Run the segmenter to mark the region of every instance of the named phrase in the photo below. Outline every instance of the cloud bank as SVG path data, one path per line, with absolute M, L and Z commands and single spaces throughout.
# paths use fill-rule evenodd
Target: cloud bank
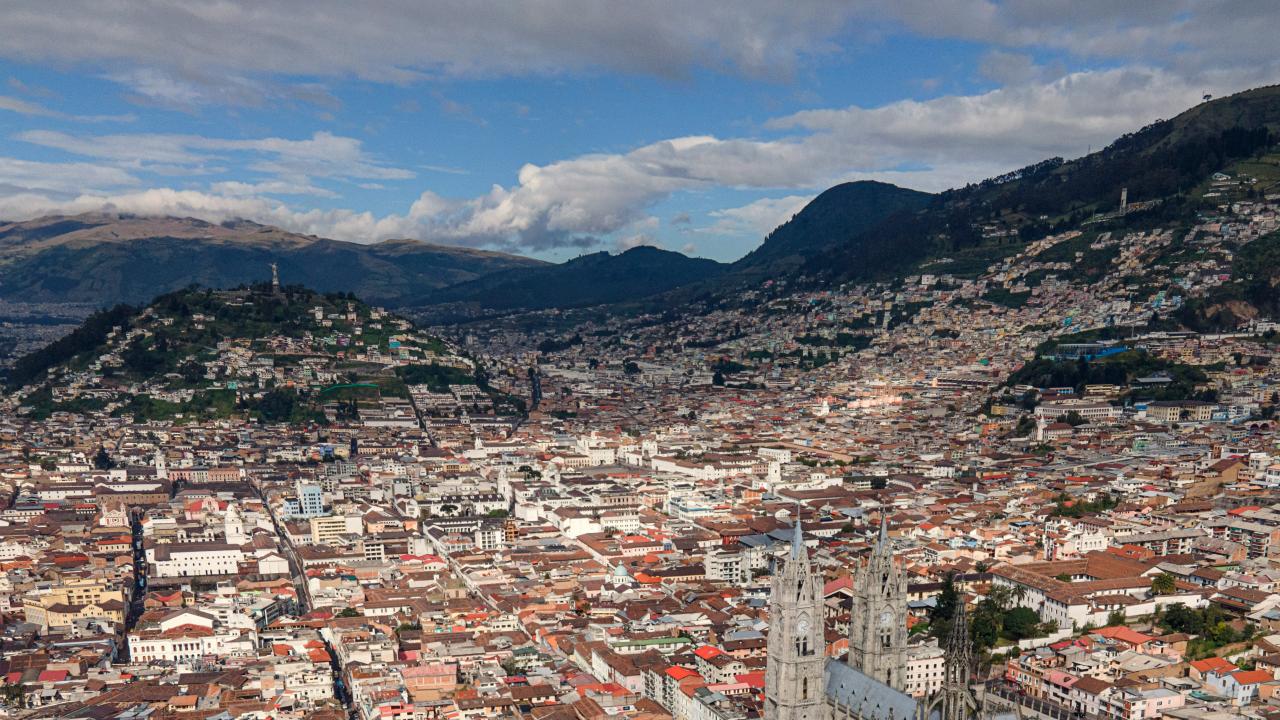
M 787 192 L 784 196 L 713 214 L 718 231 L 761 234 L 799 208 L 800 200 L 831 184 L 848 179 L 879 179 L 933 191 L 973 181 L 1053 155 L 1078 156 L 1142 125 L 1195 104 L 1206 89 L 1222 93 L 1246 87 L 1252 78 L 1228 73 L 1191 81 L 1163 70 L 1128 68 L 1069 74 L 1053 81 L 1009 86 L 978 95 L 896 102 L 877 108 L 852 107 L 801 112 L 767 122 L 772 138 L 719 138 L 707 135 L 673 138 L 614 154 L 589 154 L 544 165 L 524 165 L 513 183 L 470 198 L 444 198 L 426 191 L 404 213 L 379 216 L 350 209 L 295 209 L 271 195 L 335 195 L 319 182 L 407 181 L 416 175 L 370 156 L 356 139 L 321 132 L 304 139 L 269 138 L 232 140 L 185 135 L 74 135 L 46 130 L 18 134 L 19 140 L 79 156 L 75 163 L 0 163 L 0 183 L 24 189 L 0 202 L 0 216 L 19 219 L 48 213 L 107 209 L 156 214 L 186 214 L 214 221 L 241 216 L 295 230 L 362 242 L 405 236 L 457 244 L 534 251 L 593 244 L 617 232 L 635 235 L 653 205 L 679 192 L 724 187 Z M 200 190 L 138 189 L 144 172 L 198 175 L 205 168 L 234 160 L 267 177 L 261 183 L 221 182 Z M 79 178 L 79 186 L 102 189 L 66 197 Z

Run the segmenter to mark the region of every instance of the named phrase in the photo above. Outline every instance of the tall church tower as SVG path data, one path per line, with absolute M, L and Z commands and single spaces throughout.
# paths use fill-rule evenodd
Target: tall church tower
M 953 626 L 947 640 L 944 667 L 944 683 L 941 691 L 940 720 L 968 720 L 979 716 L 979 708 L 970 688 L 973 662 L 972 649 L 969 633 L 969 622 L 963 600 L 958 604 L 953 621 Z
M 850 619 L 849 664 L 877 681 L 901 691 L 905 691 L 906 681 L 905 674 L 907 638 L 907 579 L 901 567 L 894 559 L 888 538 L 886 521 L 882 515 L 879 539 L 869 561 L 855 572 L 853 586 L 853 601 Z
M 765 689 L 764 720 L 818 720 L 827 717 L 828 709 L 824 689 L 826 664 L 822 594 L 822 578 L 814 574 L 803 540 L 801 522 L 797 513 L 790 555 L 782 571 L 774 574 L 772 582 Z

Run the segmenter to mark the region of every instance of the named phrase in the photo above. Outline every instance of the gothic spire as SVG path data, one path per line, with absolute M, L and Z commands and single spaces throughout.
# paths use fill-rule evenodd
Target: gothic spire
M 944 663 L 944 683 L 941 691 L 942 697 L 941 720 L 967 720 L 976 716 L 975 712 L 977 708 L 970 687 L 973 658 L 969 632 L 969 625 L 965 604 L 962 597 L 958 603 L 952 619 L 953 624 L 946 643 L 946 657 Z
M 781 570 L 774 573 L 769 601 L 769 626 L 765 689 L 765 720 L 821 720 L 827 717 L 825 712 L 824 673 L 826 664 L 823 619 L 822 577 L 814 573 L 804 543 L 803 526 L 797 505 L 789 556 Z
M 900 690 L 905 687 L 905 676 L 907 636 L 907 582 L 903 567 L 893 555 L 893 547 L 888 535 L 888 510 L 882 510 L 878 538 L 874 543 L 870 556 L 853 571 L 853 597 L 850 617 L 849 664 L 881 683 Z
M 880 519 L 877 539 L 872 549 L 870 562 L 876 564 L 882 568 L 891 563 L 892 559 L 892 547 L 888 536 L 887 511 L 882 508 Z
M 791 551 L 791 560 L 795 561 L 801 557 L 804 553 L 803 531 L 800 513 L 800 506 L 797 502 Z
M 947 656 L 948 664 L 954 663 L 963 668 L 966 680 L 971 660 L 972 647 L 969 636 L 969 625 L 967 617 L 967 612 L 963 598 L 960 598 L 953 616 L 953 625 L 947 638 Z

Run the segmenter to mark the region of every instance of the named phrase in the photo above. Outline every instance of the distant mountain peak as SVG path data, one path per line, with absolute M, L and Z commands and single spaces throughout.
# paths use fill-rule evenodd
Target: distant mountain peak
M 715 277 L 725 272 L 728 266 L 712 260 L 688 257 L 680 253 L 651 246 L 637 246 L 615 255 L 603 250 L 583 255 L 561 264 L 509 270 L 439 291 L 430 298 L 436 304 L 462 303 L 492 310 L 566 308 L 628 302 L 645 299 L 699 281 Z
M 862 180 L 842 183 L 823 191 L 790 219 L 771 232 L 761 245 L 735 264 L 735 270 L 780 272 L 794 270 L 812 257 L 839 247 L 895 213 L 916 211 L 924 208 L 935 196 L 927 193 L 873 180 Z
M 195 284 L 210 287 L 232 287 L 269 278 L 268 264 L 276 262 L 286 282 L 299 283 L 325 291 L 352 291 L 384 305 L 410 304 L 436 289 L 515 267 L 543 265 L 541 261 L 502 253 L 403 240 L 364 245 L 301 234 L 241 218 L 216 224 L 190 217 L 150 216 L 109 213 L 89 213 L 75 216 L 51 216 L 0 225 L 0 298 L 29 302 L 70 302 L 103 305 L 144 302 L 159 294 Z

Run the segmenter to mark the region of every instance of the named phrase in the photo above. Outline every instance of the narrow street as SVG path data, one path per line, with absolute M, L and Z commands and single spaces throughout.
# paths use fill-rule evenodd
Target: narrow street
M 253 486 L 269 515 L 285 556 L 290 568 L 291 580 L 296 588 L 299 607 L 299 615 L 309 612 L 312 606 L 307 585 L 307 580 L 301 562 L 298 558 L 292 542 L 275 512 L 268 502 L 264 492 L 258 484 L 254 483 Z
M 137 508 L 130 508 L 129 513 L 132 540 L 131 547 L 134 569 L 134 586 L 130 591 L 125 620 L 125 632 L 132 630 L 143 612 L 148 580 L 147 573 L 148 566 L 143 545 L 143 529 L 141 523 L 144 512 Z M 129 651 L 127 640 L 121 650 L 121 655 L 128 660 Z

